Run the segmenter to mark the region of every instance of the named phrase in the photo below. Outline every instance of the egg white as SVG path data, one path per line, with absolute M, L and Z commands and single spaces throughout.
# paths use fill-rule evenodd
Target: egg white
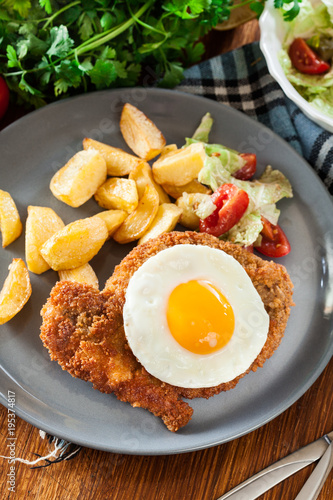
M 258 355 L 266 341 L 269 327 L 269 318 L 262 301 L 251 280 L 241 265 L 231 256 L 220 250 L 200 245 L 176 245 L 160 252 L 146 261 L 131 277 L 126 293 L 126 299 L 123 313 L 125 333 L 132 352 L 149 373 L 164 382 L 186 388 L 198 388 L 211 387 L 230 381 L 247 370 Z M 173 337 L 168 327 L 166 313 L 169 296 L 175 287 L 190 280 L 208 280 L 219 289 L 228 300 L 233 310 L 235 318 L 235 327 L 233 335 L 227 345 L 214 353 L 202 355 L 193 353 L 182 347 Z

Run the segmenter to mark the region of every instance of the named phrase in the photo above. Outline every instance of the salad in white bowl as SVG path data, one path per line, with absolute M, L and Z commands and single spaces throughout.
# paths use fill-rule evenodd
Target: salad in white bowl
M 261 36 L 260 47 L 265 56 L 270 73 L 278 81 L 286 95 L 296 103 L 308 117 L 329 131 L 333 132 L 333 0 L 301 0 L 299 14 L 291 21 L 284 21 L 283 14 L 287 11 L 280 9 L 275 9 L 273 0 L 269 0 L 260 19 Z

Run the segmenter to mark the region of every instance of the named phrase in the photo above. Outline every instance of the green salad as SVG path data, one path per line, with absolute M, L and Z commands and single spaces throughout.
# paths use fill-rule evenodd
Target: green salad
M 303 98 L 307 100 L 310 104 L 318 110 L 327 115 L 333 117 L 333 67 L 332 63 L 329 70 L 323 74 L 305 74 L 297 70 L 292 63 L 288 53 L 290 46 L 295 39 L 300 38 L 304 39 L 314 50 L 318 49 L 323 40 L 333 41 L 333 0 L 302 0 L 298 16 L 290 22 L 286 23 L 286 34 L 283 43 L 283 48 L 279 55 L 279 61 L 288 79 Z
M 248 198 L 248 204 L 245 211 L 239 220 L 226 232 L 219 237 L 242 246 L 248 247 L 254 244 L 259 246 L 261 242 L 261 235 L 264 225 L 263 220 L 277 228 L 280 211 L 276 206 L 277 202 L 283 198 L 289 198 L 293 196 L 291 184 L 284 174 L 268 165 L 260 177 L 256 179 L 248 175 L 235 176 L 255 154 L 242 154 L 223 145 L 209 143 L 209 133 L 214 122 L 208 112 L 203 118 L 199 127 L 191 138 L 186 138 L 185 148 L 194 142 L 200 142 L 204 144 L 206 156 L 203 167 L 200 171 L 198 177 L 199 182 L 211 188 L 213 193 L 217 193 L 222 186 L 231 184 L 241 191 L 246 191 Z M 202 198 L 195 210 L 196 215 L 201 219 L 206 219 L 216 210 L 216 206 L 212 200 L 212 197 L 208 195 Z

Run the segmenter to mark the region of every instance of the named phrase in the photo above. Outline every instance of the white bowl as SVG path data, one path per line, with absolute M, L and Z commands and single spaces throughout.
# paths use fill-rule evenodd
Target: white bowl
M 315 108 L 301 96 L 288 80 L 280 64 L 278 57 L 286 31 L 286 22 L 284 22 L 280 11 L 274 8 L 273 0 L 268 0 L 259 21 L 261 33 L 260 40 L 260 47 L 265 57 L 268 68 L 271 75 L 279 84 L 284 92 L 302 111 L 308 118 L 328 131 L 333 132 L 333 118 L 326 115 Z

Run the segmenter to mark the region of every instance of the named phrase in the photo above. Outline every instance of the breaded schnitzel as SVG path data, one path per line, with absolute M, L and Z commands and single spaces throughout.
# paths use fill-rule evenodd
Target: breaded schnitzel
M 145 408 L 162 419 L 169 430 L 175 431 L 187 424 L 191 418 L 193 410 L 182 398 L 210 397 L 221 392 L 233 388 L 243 376 L 251 370 L 256 371 L 273 353 L 282 339 L 292 304 L 292 284 L 284 267 L 273 262 L 268 262 L 233 244 L 221 241 L 209 234 L 190 232 L 172 232 L 160 236 L 134 248 L 115 269 L 113 275 L 109 278 L 103 291 L 99 292 L 91 286 L 70 282 L 60 282 L 55 285 L 47 302 L 42 309 L 43 323 L 41 329 L 41 339 L 49 351 L 52 360 L 57 360 L 61 367 L 74 376 L 93 383 L 94 388 L 106 393 L 114 392 L 118 399 L 131 403 L 132 406 Z M 251 279 L 263 302 L 270 319 L 269 331 L 265 345 L 248 370 L 230 382 L 209 388 L 189 389 L 172 386 L 159 380 L 148 373 L 131 352 L 125 336 L 122 314 L 127 286 L 132 275 L 145 261 L 162 250 L 172 246 L 182 244 L 205 245 L 222 250 L 235 258 L 243 267 Z

